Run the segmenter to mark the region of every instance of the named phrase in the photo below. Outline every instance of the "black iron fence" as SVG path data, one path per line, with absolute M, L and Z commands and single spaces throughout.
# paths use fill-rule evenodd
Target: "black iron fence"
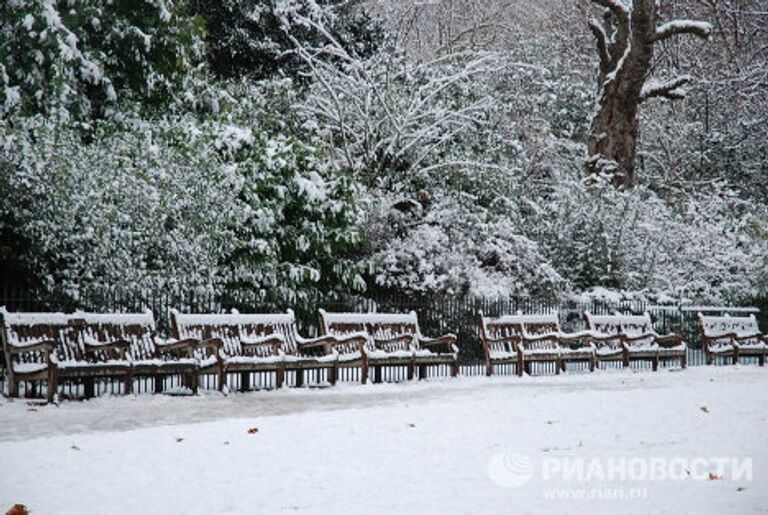
M 184 312 L 224 312 L 235 308 L 241 312 L 275 312 L 293 308 L 296 315 L 300 331 L 309 337 L 318 334 L 317 309 L 323 308 L 329 311 L 367 311 L 390 312 L 416 311 L 422 330 L 427 336 L 451 332 L 457 335 L 461 363 L 468 365 L 478 363 L 483 357 L 476 316 L 479 311 L 491 316 L 518 312 L 530 313 L 558 311 L 564 331 L 585 329 L 584 311 L 597 314 L 614 313 L 649 313 L 658 332 L 683 334 L 690 347 L 694 349 L 700 347 L 696 316 L 697 312 L 704 309 L 713 314 L 728 312 L 757 314 L 764 331 L 768 330 L 768 299 L 758 300 L 752 303 L 763 308 L 744 306 L 732 307 L 651 305 L 643 302 L 627 302 L 613 303 L 601 301 L 584 302 L 525 299 L 495 299 L 441 295 L 437 296 L 393 294 L 373 294 L 327 298 L 310 298 L 296 301 L 288 305 L 266 305 L 253 292 L 245 290 L 229 290 L 219 291 L 207 288 L 170 288 L 162 290 L 129 290 L 121 288 L 89 288 L 76 294 L 54 293 L 40 294 L 27 290 L 3 288 L 0 292 L 0 305 L 11 311 L 75 311 L 128 312 L 149 309 L 154 313 L 160 334 L 167 334 L 169 330 L 170 309 L 174 308 Z

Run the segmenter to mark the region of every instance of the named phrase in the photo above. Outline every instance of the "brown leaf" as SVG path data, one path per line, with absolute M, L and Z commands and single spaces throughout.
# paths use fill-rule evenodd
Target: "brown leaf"
M 724 480 L 724 476 L 715 474 L 710 472 L 708 476 L 709 480 Z
M 702 411 L 705 413 L 709 413 L 710 412 L 707 406 L 701 406 L 700 409 Z
M 416 427 L 416 424 L 414 423 L 409 423 L 409 427 L 414 428 Z
M 249 428 L 247 431 L 248 434 L 253 434 L 258 433 L 259 430 L 258 427 L 251 427 L 253 428 Z
M 5 515 L 27 515 L 30 513 L 29 512 L 25 505 L 21 504 L 16 504 L 10 508 L 6 513 Z
M 185 438 L 177 437 L 176 436 L 175 440 L 177 443 L 181 443 L 184 439 Z

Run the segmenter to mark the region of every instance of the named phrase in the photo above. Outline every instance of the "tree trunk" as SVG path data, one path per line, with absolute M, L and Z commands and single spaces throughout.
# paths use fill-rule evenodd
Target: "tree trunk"
M 600 71 L 598 75 L 598 107 L 592 122 L 587 144 L 588 154 L 586 168 L 588 175 L 607 175 L 615 186 L 631 188 L 638 184 L 635 169 L 636 151 L 639 129 L 638 112 L 641 102 L 653 97 L 661 97 L 671 99 L 682 98 L 685 92 L 679 88 L 691 79 L 686 76 L 659 83 L 655 82 L 647 83 L 651 70 L 655 43 L 678 34 L 692 34 L 704 38 L 708 38 L 711 28 L 707 23 L 688 21 L 675 21 L 657 27 L 658 13 L 657 0 L 591 0 L 604 9 L 602 21 L 591 20 L 589 26 L 595 38 L 600 61 Z

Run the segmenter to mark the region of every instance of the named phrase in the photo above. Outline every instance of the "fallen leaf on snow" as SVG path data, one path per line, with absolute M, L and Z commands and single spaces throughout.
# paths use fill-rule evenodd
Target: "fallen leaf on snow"
M 709 480 L 724 480 L 724 476 L 715 474 L 710 472 L 708 476 Z
M 182 442 L 184 439 L 185 438 L 177 437 L 176 436 L 175 441 L 178 443 Z
M 700 409 L 702 411 L 705 413 L 709 413 L 710 412 L 707 406 L 701 406 Z
M 258 427 L 251 427 L 253 428 L 249 428 L 247 431 L 248 434 L 253 434 L 258 433 L 259 430 Z
M 27 515 L 30 513 L 29 512 L 25 505 L 21 504 L 16 504 L 10 508 L 6 513 L 5 515 Z

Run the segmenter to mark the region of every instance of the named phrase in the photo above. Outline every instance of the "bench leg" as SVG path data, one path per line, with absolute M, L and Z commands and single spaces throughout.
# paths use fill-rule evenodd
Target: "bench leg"
M 589 371 L 593 373 L 596 367 L 596 359 L 595 357 L 591 357 L 589 360 Z
M 458 376 L 460 371 L 458 361 L 454 361 L 451 365 L 451 377 L 456 377 Z
M 493 366 L 490 361 L 487 361 L 486 368 L 486 375 L 487 377 L 491 377 L 493 374 Z
M 561 373 L 562 369 L 562 364 L 560 360 L 556 360 L 558 361 L 555 361 L 556 375 L 558 375 Z
M 369 373 L 369 366 L 367 360 L 363 360 L 362 364 L 361 365 L 361 384 L 365 385 L 368 381 Z
M 655 356 L 652 361 L 652 367 L 653 371 L 658 371 L 659 365 L 659 357 L 657 356 Z
M 735 365 L 739 364 L 740 360 L 740 357 L 738 349 L 735 349 L 733 355 L 733 364 Z
M 335 385 L 337 383 L 338 375 L 338 366 L 339 365 L 335 364 L 333 366 L 328 369 L 328 380 L 331 385 Z
M 240 391 L 243 392 L 249 391 L 251 389 L 250 378 L 250 372 L 241 372 L 240 375 Z
M 525 364 L 522 355 L 518 353 L 517 364 L 517 375 L 521 377 L 522 376 L 524 372 Z
M 683 353 L 681 357 L 681 368 L 685 369 L 686 367 L 687 369 L 687 351 Z
M 157 394 L 161 394 L 163 391 L 164 374 L 159 374 L 154 377 L 154 393 Z
M 227 375 L 226 370 L 223 364 L 220 364 L 218 371 L 218 390 L 222 393 L 227 385 Z
M 423 380 L 427 378 L 428 373 L 428 369 L 427 365 L 419 365 L 419 370 L 418 372 L 419 380 Z
M 58 388 L 58 383 L 56 369 L 49 366 L 48 374 L 47 397 L 47 402 L 52 403 L 57 392 Z
M 378 384 L 382 382 L 382 366 L 380 365 L 374 365 L 374 376 L 373 383 Z
M 758 360 L 759 366 L 763 367 L 765 364 L 765 353 L 759 355 Z
M 285 369 L 281 367 L 282 368 L 278 368 L 275 372 L 275 385 L 277 389 L 279 389 L 283 387 L 285 379 Z
M 295 386 L 298 387 L 303 387 L 304 385 L 304 370 L 302 369 L 297 369 L 296 372 L 296 379 Z
M 85 378 L 84 381 L 84 395 L 86 399 L 94 398 L 95 389 L 94 378 Z
M 125 378 L 124 383 L 124 394 L 128 395 L 132 393 L 133 387 L 133 375 L 130 373 L 128 373 Z

